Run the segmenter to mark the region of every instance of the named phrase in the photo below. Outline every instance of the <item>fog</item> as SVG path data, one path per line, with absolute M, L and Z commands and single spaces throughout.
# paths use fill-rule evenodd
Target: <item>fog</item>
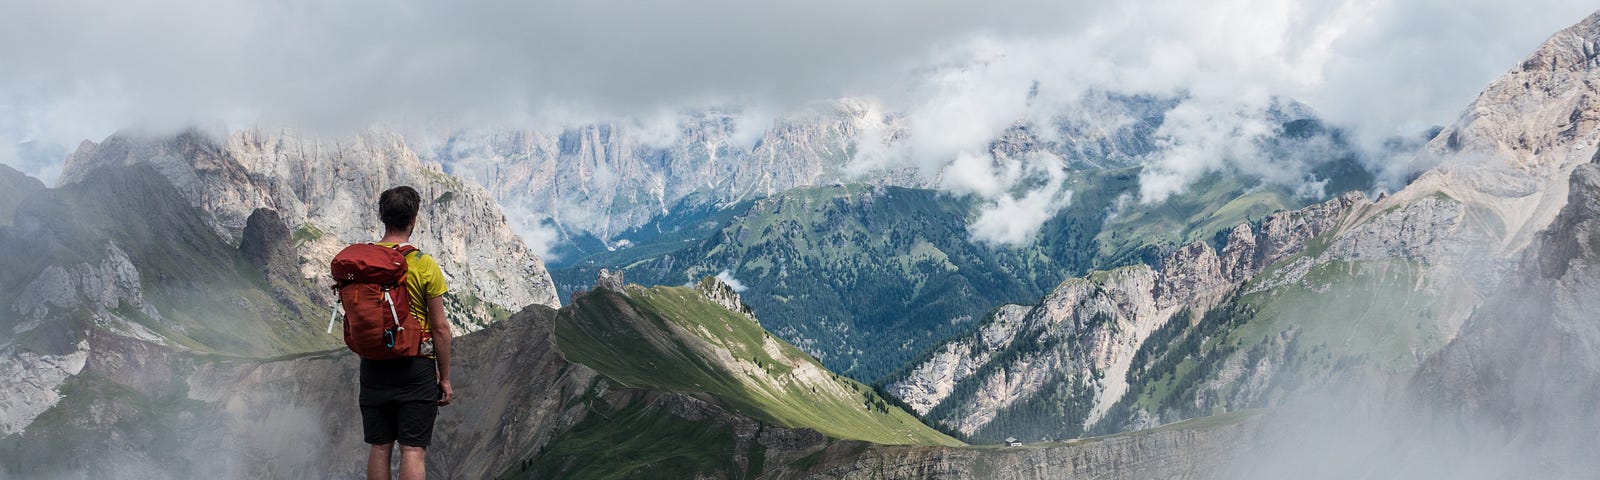
M 1597 237 L 1596 212 L 1600 212 L 1600 162 L 1581 166 L 1573 177 L 1570 203 L 1526 251 L 1504 259 L 1471 253 L 1493 251 L 1492 245 L 1456 253 L 1464 258 L 1435 258 L 1430 263 L 1456 265 L 1435 268 L 1436 281 L 1451 288 L 1477 286 L 1483 298 L 1448 344 L 1427 356 L 1414 371 L 1356 371 L 1300 393 L 1263 417 L 1260 438 L 1233 464 L 1229 478 L 1592 478 L 1600 463 L 1593 450 L 1600 419 L 1594 400 L 1600 397 L 1600 328 L 1593 315 L 1600 303 L 1593 294 L 1600 285 L 1600 258 L 1592 245 Z M 1400 311 L 1398 305 L 1376 310 Z M 1440 296 L 1438 302 L 1460 301 Z

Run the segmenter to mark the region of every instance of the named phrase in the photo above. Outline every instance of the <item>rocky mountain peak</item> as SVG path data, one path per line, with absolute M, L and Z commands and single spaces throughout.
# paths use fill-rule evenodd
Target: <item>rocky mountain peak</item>
M 1519 65 L 1515 72 L 1559 71 L 1579 71 L 1600 68 L 1600 10 L 1575 25 L 1555 34 L 1529 58 Z
M 1391 198 L 1390 205 L 1401 205 L 1439 192 L 1487 210 L 1507 227 L 1497 252 L 1508 257 L 1529 244 L 1535 233 L 1549 224 L 1566 200 L 1567 179 L 1574 168 L 1588 160 L 1595 146 L 1600 143 L 1600 11 L 1552 36 L 1524 61 L 1491 84 L 1478 97 L 1455 124 L 1444 129 L 1425 147 L 1422 157 L 1438 165 Z

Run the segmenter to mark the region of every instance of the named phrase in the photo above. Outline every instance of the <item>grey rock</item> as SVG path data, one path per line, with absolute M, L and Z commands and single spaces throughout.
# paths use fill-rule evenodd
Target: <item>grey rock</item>
M 730 286 L 715 276 L 707 276 L 697 284 L 696 290 L 713 302 L 729 310 L 743 315 L 752 320 L 757 320 L 754 311 L 749 305 L 744 303 L 738 293 Z M 623 272 L 619 271 L 615 274 L 620 276 Z
M 453 291 L 513 310 L 529 304 L 560 305 L 543 263 L 510 228 L 497 205 L 479 186 L 445 175 L 437 164 L 423 163 L 398 134 L 371 130 L 353 138 L 325 139 L 284 131 L 244 130 L 219 138 L 196 130 L 165 138 L 145 138 L 118 134 L 100 143 L 85 142 L 68 157 L 60 183 L 78 182 L 103 165 L 151 164 L 195 206 L 207 213 L 212 227 L 225 237 L 239 242 L 250 217 L 259 207 L 276 211 L 288 228 L 306 233 L 297 250 L 301 277 L 324 282 L 329 261 L 344 244 L 376 240 L 382 232 L 375 205 L 378 192 L 396 185 L 412 185 L 424 199 L 412 242 L 439 262 Z M 486 318 L 465 322 L 461 315 L 452 315 L 455 334 L 480 329 Z
M 620 293 L 625 293 L 625 286 L 624 271 L 618 270 L 602 269 L 598 274 L 596 288 L 603 288 Z

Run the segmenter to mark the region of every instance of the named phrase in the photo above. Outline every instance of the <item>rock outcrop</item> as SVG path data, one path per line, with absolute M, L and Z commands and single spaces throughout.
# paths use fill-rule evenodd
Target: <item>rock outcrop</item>
M 34 421 L 37 417 L 56 405 L 62 398 L 61 388 L 68 378 L 81 372 L 88 356 L 87 345 L 80 342 L 67 351 L 57 353 L 26 351 L 15 345 L 0 346 L 0 373 L 12 382 L 5 395 L 0 395 L 0 438 L 16 433 Z
M 1024 317 L 1031 311 L 1031 307 L 1019 305 L 1003 305 L 981 324 L 975 336 L 976 342 L 949 342 L 935 349 L 928 357 L 917 362 L 918 370 L 889 386 L 889 391 L 918 414 L 925 415 L 951 395 L 956 385 L 989 363 L 992 356 L 1010 343 L 1023 324 Z
M 717 277 L 709 276 L 702 279 L 696 286 L 696 290 L 718 305 L 729 310 L 743 315 L 752 320 L 756 320 L 753 308 L 743 302 L 737 291 Z
M 625 292 L 625 272 L 617 270 L 602 269 L 598 274 L 597 281 L 595 285 L 596 288 L 605 288 L 614 292 L 622 293 Z

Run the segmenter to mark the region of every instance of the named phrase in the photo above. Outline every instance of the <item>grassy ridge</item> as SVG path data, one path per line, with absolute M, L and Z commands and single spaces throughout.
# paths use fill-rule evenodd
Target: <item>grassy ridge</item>
M 557 317 L 556 332 L 557 347 L 571 360 L 588 365 L 627 387 L 707 394 L 737 413 L 783 427 L 814 429 L 830 437 L 893 444 L 954 445 L 961 443 L 928 427 L 903 410 L 888 405 L 865 385 L 828 373 L 815 359 L 766 332 L 753 320 L 711 302 L 695 290 L 682 287 L 631 289 L 626 295 L 600 289 L 580 297 Z
M 690 421 L 646 405 L 635 404 L 615 407 L 598 398 L 589 400 L 589 416 L 551 441 L 542 454 L 511 464 L 499 477 L 505 479 L 564 478 L 602 479 L 736 477 L 727 473 L 740 471 L 733 462 L 736 448 L 732 428 L 714 423 Z

